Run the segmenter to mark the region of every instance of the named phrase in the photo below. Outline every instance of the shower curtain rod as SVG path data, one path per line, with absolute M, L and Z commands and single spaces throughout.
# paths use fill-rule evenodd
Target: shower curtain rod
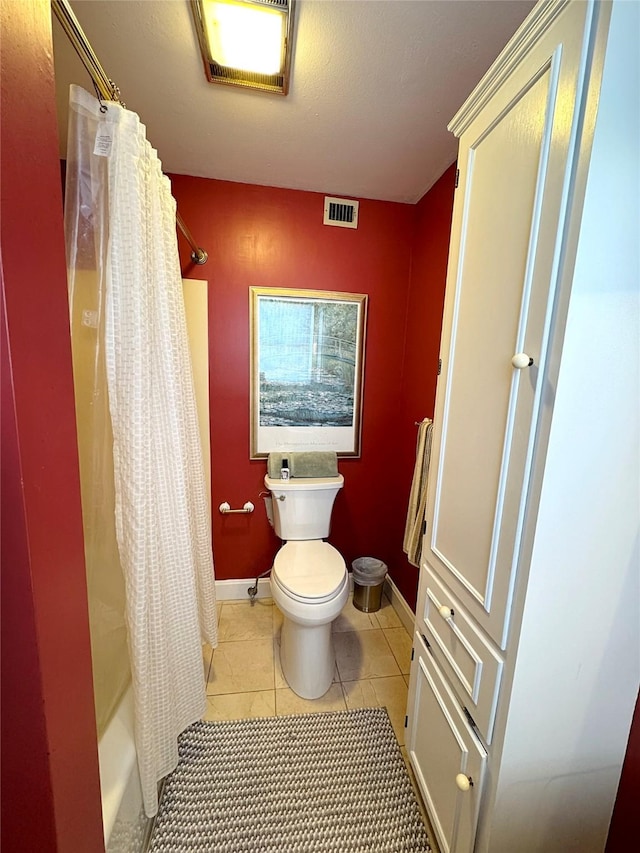
M 120 96 L 120 90 L 107 75 L 100 63 L 80 24 L 67 0 L 51 0 L 51 6 L 64 31 L 92 79 L 100 94 L 104 99 L 116 102 L 124 106 Z M 191 233 L 178 212 L 176 212 L 176 221 L 178 227 L 192 249 L 191 258 L 194 263 L 200 265 L 206 263 L 208 256 L 206 251 L 198 247 Z

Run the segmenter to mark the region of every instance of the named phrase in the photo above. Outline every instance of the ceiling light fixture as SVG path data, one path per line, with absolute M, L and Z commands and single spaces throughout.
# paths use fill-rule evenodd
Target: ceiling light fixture
M 292 48 L 293 18 L 294 0 L 190 0 L 191 7 L 204 63 L 206 76 L 209 81 L 252 88 L 286 95 L 288 91 Z

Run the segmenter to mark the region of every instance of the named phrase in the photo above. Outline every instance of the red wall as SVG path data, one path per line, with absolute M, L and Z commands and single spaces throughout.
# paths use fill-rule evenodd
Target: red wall
M 400 417 L 401 431 L 398 437 L 398 492 L 405 497 L 409 495 L 414 464 L 417 434 L 416 423 L 427 417 L 433 418 L 450 232 L 452 215 L 456 167 L 454 163 L 441 177 L 416 206 L 416 218 L 407 306 L 407 318 L 404 336 L 405 345 L 400 393 Z M 401 549 L 405 520 L 403 514 L 394 533 L 395 550 L 393 559 L 396 569 L 394 580 L 403 596 L 415 611 L 419 570 L 408 562 Z
M 47 0 L 1 4 L 2 27 L 1 78 L 1 257 L 3 306 L 2 381 L 2 846 L 5 851 L 31 850 L 92 853 L 103 849 L 74 411 L 57 134 L 53 80 L 50 4 Z
M 47 735 L 41 699 L 40 672 L 33 607 L 26 525 L 23 508 L 21 484 L 22 480 L 9 353 L 6 331 L 3 287 L 1 330 L 2 390 L 1 408 L 2 430 L 2 603 L 1 614 L 2 636 L 2 688 L 0 697 L 2 749 L 2 794 L 1 831 L 2 842 L 7 850 L 22 834 L 33 813 L 39 815 L 34 827 L 37 834 L 30 836 L 35 849 L 45 849 L 55 835 L 55 830 L 47 754 Z M 24 804 L 23 809 L 15 810 L 16 802 Z
M 322 226 L 323 195 L 173 175 L 173 191 L 185 221 L 210 256 L 202 268 L 189 263 L 189 248 L 180 241 L 185 275 L 209 280 L 211 439 L 214 555 L 217 579 L 252 577 L 268 568 L 279 543 L 266 520 L 259 496 L 266 467 L 265 461 L 249 461 L 249 286 L 264 286 L 360 292 L 369 294 L 361 458 L 340 460 L 346 486 L 336 502 L 331 539 L 349 564 L 356 556 L 373 555 L 385 561 L 395 582 L 411 606 L 415 605 L 418 572 L 406 562 L 401 546 L 415 450 L 415 421 L 432 414 L 452 205 L 454 169 L 450 169 L 417 206 L 361 200 L 358 230 Z M 236 507 L 251 499 L 258 507 L 253 516 L 221 516 L 215 509 L 224 499 Z
M 405 335 L 405 355 L 401 394 L 403 408 L 407 416 L 415 421 L 428 417 L 433 417 L 439 352 L 453 202 L 456 165 L 454 163 L 441 177 L 416 206 L 416 221 Z
M 626 853 L 634 844 L 632 839 L 637 836 L 637 816 L 638 806 L 637 801 L 640 790 L 640 695 L 637 700 L 620 781 L 606 847 L 606 853 Z
M 217 579 L 249 577 L 268 569 L 279 543 L 268 524 L 259 495 L 266 470 L 266 460 L 249 462 L 249 286 L 316 289 L 369 294 L 361 458 L 339 460 L 346 485 L 336 502 L 331 539 L 349 564 L 356 556 L 373 555 L 392 565 L 394 516 L 404 513 L 403 501 L 394 501 L 394 468 L 398 450 L 400 386 L 415 206 L 364 200 L 360 203 L 358 230 L 322 226 L 324 195 L 173 175 L 173 190 L 182 216 L 210 258 L 201 268 L 189 264 L 187 246 L 181 245 L 187 276 L 209 279 L 211 438 L 214 554 Z M 258 507 L 252 516 L 221 516 L 215 509 L 224 499 L 236 507 L 251 499 Z

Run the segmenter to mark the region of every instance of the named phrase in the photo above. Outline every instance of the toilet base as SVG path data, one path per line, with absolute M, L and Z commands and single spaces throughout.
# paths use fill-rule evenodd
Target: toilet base
M 291 689 L 299 696 L 306 699 L 317 699 L 326 693 L 332 683 L 335 669 L 335 657 L 331 635 L 331 622 L 322 625 L 310 626 L 298 624 L 285 617 L 283 622 L 280 649 L 280 659 L 284 676 Z
M 345 569 L 343 577 L 334 595 L 329 600 L 316 602 L 302 601 L 289 595 L 280 583 L 274 566 L 271 576 L 271 588 L 273 599 L 284 616 L 280 646 L 280 658 L 285 679 L 293 691 L 303 699 L 317 699 L 329 689 L 333 679 L 335 668 L 335 657 L 331 634 L 332 623 L 339 615 L 348 600 L 349 588 L 349 576 Z

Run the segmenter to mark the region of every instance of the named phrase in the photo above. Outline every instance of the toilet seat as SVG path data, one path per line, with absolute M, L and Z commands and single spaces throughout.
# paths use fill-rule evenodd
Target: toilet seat
M 344 582 L 346 567 L 343 557 L 333 546 L 322 540 L 297 540 L 286 542 L 276 555 L 273 566 L 272 575 L 281 588 L 296 601 L 318 604 L 333 599 L 340 591 Z

